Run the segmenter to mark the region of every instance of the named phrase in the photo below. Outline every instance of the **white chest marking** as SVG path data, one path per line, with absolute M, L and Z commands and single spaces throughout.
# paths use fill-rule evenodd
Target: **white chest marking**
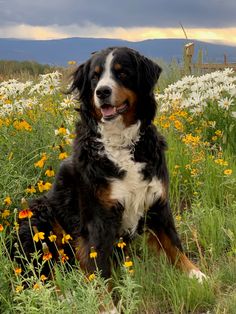
M 134 233 L 137 227 L 139 220 L 153 203 L 160 198 L 163 192 L 162 182 L 155 177 L 150 181 L 144 180 L 141 171 L 145 167 L 145 163 L 139 163 L 132 160 L 132 151 L 126 146 L 139 141 L 139 134 L 140 122 L 129 127 L 121 129 L 121 121 L 116 121 L 111 124 L 103 126 L 101 129 L 102 139 L 101 139 L 105 147 L 105 151 L 109 159 L 110 159 L 122 169 L 126 171 L 126 176 L 122 179 L 115 179 L 111 180 L 111 198 L 119 201 L 124 207 L 124 211 L 122 221 L 122 228 L 121 233 L 124 231 L 129 231 L 130 233 Z M 116 123 L 116 129 L 114 126 Z

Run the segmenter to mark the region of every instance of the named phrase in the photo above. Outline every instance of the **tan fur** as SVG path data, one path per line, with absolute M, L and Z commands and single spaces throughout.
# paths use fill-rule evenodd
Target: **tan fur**
M 160 232 L 157 237 L 153 232 L 148 232 L 148 244 L 157 251 L 159 252 L 162 250 L 164 251 L 167 257 L 173 265 L 175 265 L 180 269 L 188 273 L 188 274 L 193 270 L 199 271 L 199 269 L 188 259 L 186 255 L 179 251 L 179 249 L 172 244 L 169 238 L 164 232 Z

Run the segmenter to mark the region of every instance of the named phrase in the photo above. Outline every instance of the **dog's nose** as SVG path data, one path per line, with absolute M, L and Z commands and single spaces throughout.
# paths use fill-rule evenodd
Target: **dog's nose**
M 112 91 L 110 87 L 108 86 L 103 86 L 99 87 L 96 91 L 96 94 L 99 99 L 104 99 L 110 96 Z

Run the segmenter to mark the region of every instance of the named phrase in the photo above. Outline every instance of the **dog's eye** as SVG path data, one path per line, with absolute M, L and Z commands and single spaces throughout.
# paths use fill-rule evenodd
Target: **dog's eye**
M 126 73 L 122 71 L 123 72 L 118 72 L 117 77 L 118 75 L 118 78 L 122 80 L 127 78 L 128 74 L 127 76 L 127 73 Z
M 98 74 L 100 73 L 94 72 L 92 76 L 92 80 L 97 81 L 98 80 L 100 75 Z

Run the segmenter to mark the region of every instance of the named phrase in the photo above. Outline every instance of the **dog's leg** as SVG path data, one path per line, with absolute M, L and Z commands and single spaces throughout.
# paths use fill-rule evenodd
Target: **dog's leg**
M 114 245 L 116 237 L 118 224 L 117 223 L 117 217 L 113 219 L 109 219 L 107 220 L 104 212 L 103 219 L 96 218 L 91 222 L 87 225 L 88 232 L 87 236 L 81 236 L 76 239 L 73 243 L 75 250 L 76 257 L 79 262 L 80 266 L 88 277 L 90 280 L 90 276 L 99 271 L 101 272 L 101 276 L 106 279 L 110 278 L 111 274 L 111 264 L 110 259 Z M 111 298 L 105 306 L 101 305 L 100 310 L 101 313 L 118 313 L 118 312 L 112 299 Z M 109 280 L 108 284 L 107 291 L 103 290 L 100 296 L 101 300 L 105 299 L 106 295 L 110 293 L 112 289 L 111 283 Z
M 116 238 L 118 230 L 117 216 L 112 219 L 106 219 L 104 212 L 102 219 L 98 217 L 95 218 L 88 224 L 87 229 L 88 232 L 86 236 L 82 236 L 77 239 L 73 244 L 75 248 L 77 258 L 80 263 L 81 267 L 89 274 L 90 274 L 97 270 L 101 271 L 101 275 L 105 278 L 109 278 L 111 273 L 110 264 L 110 259 Z M 109 214 L 113 214 L 111 210 Z
M 157 202 L 150 210 L 147 215 L 147 226 L 149 230 L 148 243 L 153 247 L 159 252 L 163 250 L 172 264 L 177 266 L 180 269 L 188 273 L 190 278 L 196 277 L 199 282 L 202 282 L 206 277 L 187 257 L 183 252 L 182 245 L 176 230 L 173 217 L 168 203 Z

